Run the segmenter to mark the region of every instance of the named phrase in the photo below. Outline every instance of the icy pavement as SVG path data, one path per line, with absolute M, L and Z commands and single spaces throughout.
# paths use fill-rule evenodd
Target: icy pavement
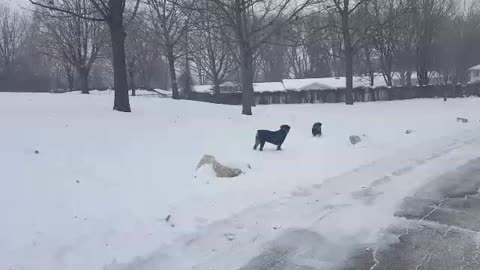
M 340 269 L 478 269 L 476 231 L 480 219 L 475 216 L 475 207 L 480 204 L 476 194 L 480 184 L 480 163 L 478 159 L 480 147 L 480 131 L 468 131 L 458 137 L 447 140 L 443 139 L 431 144 L 406 151 L 362 167 L 344 175 L 326 180 L 323 184 L 300 188 L 284 199 L 248 209 L 229 219 L 215 223 L 194 234 L 178 240 L 176 244 L 163 247 L 146 257 L 140 257 L 128 263 L 113 263 L 105 268 L 109 270 L 188 269 L 295 270 Z
M 420 269 L 426 270 L 441 269 L 452 269 L 475 270 L 480 269 L 480 196 L 479 192 L 480 184 L 480 159 L 474 159 L 465 165 L 436 179 L 422 188 L 412 196 L 405 199 L 396 216 L 408 220 L 401 220 L 387 230 L 387 235 L 375 248 L 367 248 L 363 251 L 359 250 L 357 255 L 348 260 L 343 270 L 353 270 L 372 269 L 383 270 Z

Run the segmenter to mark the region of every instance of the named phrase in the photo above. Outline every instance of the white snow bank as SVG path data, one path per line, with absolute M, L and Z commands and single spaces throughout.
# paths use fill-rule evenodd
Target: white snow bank
M 104 265 L 129 263 L 137 257 L 147 258 L 159 248 L 195 240 L 190 237 L 210 224 L 256 206 L 278 202 L 295 194 L 304 194 L 303 186 L 323 184 L 324 180 L 390 155 L 402 149 L 430 143 L 433 138 L 441 139 L 458 133 L 477 129 L 480 99 L 451 99 L 446 103 L 439 99 L 429 99 L 391 102 L 359 103 L 354 106 L 335 104 L 274 105 L 254 108 L 254 117 L 241 116 L 239 107 L 166 99 L 131 97 L 132 113 L 112 112 L 113 95 L 49 94 L 4 94 L 0 96 L 0 160 L 1 168 L 0 211 L 3 215 L 0 225 L 0 269 L 50 270 L 103 269 Z M 193 178 L 196 165 L 204 153 L 211 153 L 227 164 L 251 164 L 248 173 L 228 181 L 219 181 L 205 173 L 198 179 Z M 267 145 L 264 152 L 253 151 L 255 129 L 277 130 L 281 124 L 289 124 L 292 128 L 280 152 L 275 151 L 275 147 Z M 368 140 L 359 147 L 353 146 L 347 141 L 350 134 L 368 134 Z M 311 134 L 311 124 L 319 121 L 323 123 L 323 137 L 314 139 Z M 468 124 L 455 123 L 458 116 L 472 119 Z M 193 263 L 193 258 L 183 257 L 184 264 Z M 405 135 L 405 129 L 416 130 L 411 135 Z M 268 227 L 276 222 L 266 220 Z M 223 241 L 225 236 L 210 241 Z

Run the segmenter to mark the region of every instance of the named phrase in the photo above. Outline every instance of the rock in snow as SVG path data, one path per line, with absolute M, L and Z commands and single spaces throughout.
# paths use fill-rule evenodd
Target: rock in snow
M 410 134 L 414 131 L 408 129 L 405 131 L 405 134 Z
M 468 123 L 468 119 L 467 118 L 457 117 L 457 122 Z
M 356 135 L 353 135 L 349 137 L 350 142 L 354 145 L 360 142 L 361 142 L 361 137 Z
M 210 155 L 204 155 L 197 166 L 196 171 L 202 167 L 205 166 L 211 166 L 213 169 L 217 177 L 224 178 L 232 178 L 242 174 L 242 170 L 237 168 L 233 168 L 223 165 L 216 160 L 214 156 Z

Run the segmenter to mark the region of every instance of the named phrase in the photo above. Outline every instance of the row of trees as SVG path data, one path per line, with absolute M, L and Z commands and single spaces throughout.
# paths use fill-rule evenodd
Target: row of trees
M 354 74 L 368 75 L 373 85 L 376 73 L 381 73 L 387 85 L 393 85 L 394 74 L 399 74 L 404 84 L 410 84 L 414 78 L 421 85 L 429 84 L 433 75 L 447 83 L 465 82 L 467 68 L 480 62 L 480 14 L 474 4 L 467 4 L 462 0 L 198 0 L 31 0 L 35 7 L 32 17 L 21 16 L 4 6 L 0 7 L 0 46 L 2 74 L 12 74 L 12 64 L 21 51 L 38 55 L 26 57 L 30 61 L 38 58 L 41 64 L 49 63 L 50 73 L 62 74 L 70 90 L 78 86 L 87 94 L 92 70 L 108 70 L 108 60 L 112 62 L 115 93 L 114 110 L 129 111 L 128 89 L 165 82 L 167 73 L 173 98 L 177 99 L 190 94 L 192 82 L 214 84 L 214 92 L 219 93 L 221 84 L 227 81 L 239 81 L 243 95 L 243 114 L 251 115 L 253 103 L 253 81 L 278 81 L 284 78 L 300 78 L 334 76 L 347 76 L 346 104 L 353 104 L 352 87 Z

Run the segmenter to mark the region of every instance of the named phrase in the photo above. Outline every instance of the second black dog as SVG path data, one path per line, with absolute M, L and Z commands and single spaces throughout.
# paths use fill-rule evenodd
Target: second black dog
M 256 150 L 259 145 L 260 147 L 259 151 L 263 151 L 264 146 L 266 142 L 273 144 L 277 146 L 277 150 L 281 150 L 281 147 L 290 129 L 290 126 L 286 125 L 282 125 L 278 131 L 260 130 L 257 131 L 255 139 L 255 144 L 253 149 Z
M 312 128 L 312 132 L 313 136 L 322 136 L 322 123 L 318 122 L 314 124 Z

